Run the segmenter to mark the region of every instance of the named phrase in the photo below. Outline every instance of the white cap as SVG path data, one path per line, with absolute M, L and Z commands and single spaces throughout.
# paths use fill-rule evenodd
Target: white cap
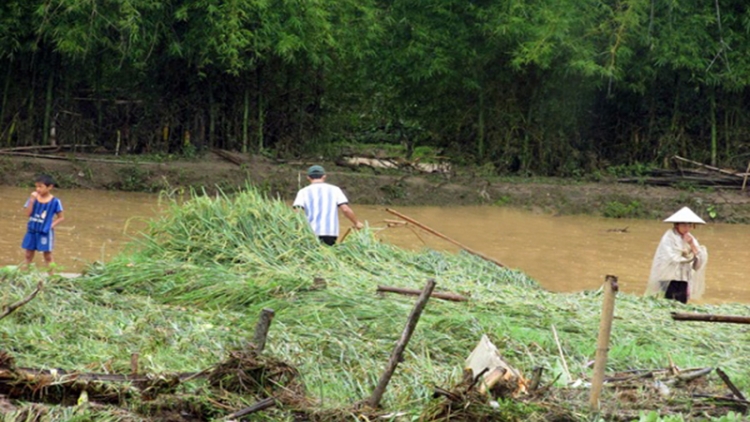
M 706 222 L 697 215 L 690 209 L 688 207 L 684 207 L 678 211 L 668 218 L 664 220 L 664 222 L 673 223 L 689 223 L 706 224 Z

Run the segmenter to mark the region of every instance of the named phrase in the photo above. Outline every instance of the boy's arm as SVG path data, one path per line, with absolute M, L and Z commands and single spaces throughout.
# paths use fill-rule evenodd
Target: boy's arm
M 63 211 L 59 211 L 55 216 L 55 218 L 52 223 L 50 228 L 53 229 L 64 220 L 64 218 Z
M 25 205 L 26 211 L 26 216 L 29 217 L 32 215 L 34 207 L 38 194 L 36 191 L 35 191 L 30 194 L 30 196 Z

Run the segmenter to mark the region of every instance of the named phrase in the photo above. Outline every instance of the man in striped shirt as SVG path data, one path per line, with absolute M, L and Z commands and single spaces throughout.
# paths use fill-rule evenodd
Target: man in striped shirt
M 353 224 L 356 229 L 360 229 L 364 226 L 357 218 L 354 212 L 348 204 L 348 200 L 342 190 L 338 187 L 325 182 L 326 176 L 324 168 L 318 165 L 312 165 L 307 172 L 307 178 L 310 184 L 299 191 L 292 207 L 303 209 L 313 231 L 323 243 L 330 246 L 334 245 L 339 235 L 339 229 L 338 208 Z

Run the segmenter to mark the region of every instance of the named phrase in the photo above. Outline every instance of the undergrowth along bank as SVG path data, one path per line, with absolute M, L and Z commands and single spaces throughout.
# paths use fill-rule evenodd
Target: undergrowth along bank
M 39 298 L 7 318 L 0 329 L 19 365 L 80 369 L 100 367 L 126 373 L 131 352 L 140 352 L 144 372 L 198 371 L 222 359 L 228 351 L 242 346 L 251 338 L 257 314 L 265 307 L 277 311 L 266 348 L 267 353 L 297 366 L 310 393 L 322 408 L 343 407 L 370 395 L 406 320 L 415 298 L 376 295 L 377 284 L 421 289 L 428 278 L 435 278 L 438 289 L 469 295 L 470 302 L 456 303 L 431 299 L 385 396 L 383 406 L 416 415 L 431 398 L 433 387 L 451 385 L 461 378 L 463 362 L 483 333 L 489 335 L 510 363 L 527 372 L 537 365 L 546 368 L 544 382 L 551 382 L 565 372 L 551 328 L 556 328 L 571 376 L 557 378 L 556 385 L 564 386 L 577 379 L 588 379 L 595 350 L 601 303 L 601 290 L 567 294 L 549 293 L 521 272 L 502 268 L 463 252 L 457 255 L 427 250 L 412 253 L 380 242 L 367 229 L 350 235 L 344 243 L 331 248 L 320 245 L 302 216 L 280 201 L 268 199 L 251 187 L 234 195 L 193 195 L 185 201 L 175 201 L 159 219 L 154 220 L 129 250 L 105 265 L 92 266 L 85 277 L 74 281 L 55 280 Z M 670 357 L 679 368 L 721 366 L 742 390 L 750 385 L 745 369 L 750 362 L 748 333 L 733 326 L 672 322 L 668 313 L 673 310 L 742 315 L 745 305 L 696 306 L 620 293 L 617 299 L 608 371 L 667 367 Z M 34 275 L 14 274 L 13 289 L 2 298 L 6 304 L 34 285 Z

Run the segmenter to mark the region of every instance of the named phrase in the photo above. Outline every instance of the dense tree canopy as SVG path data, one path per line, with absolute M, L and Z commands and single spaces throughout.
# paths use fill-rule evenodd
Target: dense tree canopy
M 746 111 L 750 95 L 750 9 L 743 0 L 688 1 L 622 0 L 362 0 L 8 0 L 0 4 L 0 144 L 4 147 L 52 143 L 97 145 L 123 153 L 158 152 L 190 153 L 212 147 L 290 155 L 336 150 L 330 146 L 364 141 L 405 144 L 409 152 L 421 145 L 433 146 L 456 161 L 489 166 L 501 173 L 568 175 L 613 165 L 659 163 L 676 153 L 719 164 L 739 166 L 750 159 L 750 123 Z

